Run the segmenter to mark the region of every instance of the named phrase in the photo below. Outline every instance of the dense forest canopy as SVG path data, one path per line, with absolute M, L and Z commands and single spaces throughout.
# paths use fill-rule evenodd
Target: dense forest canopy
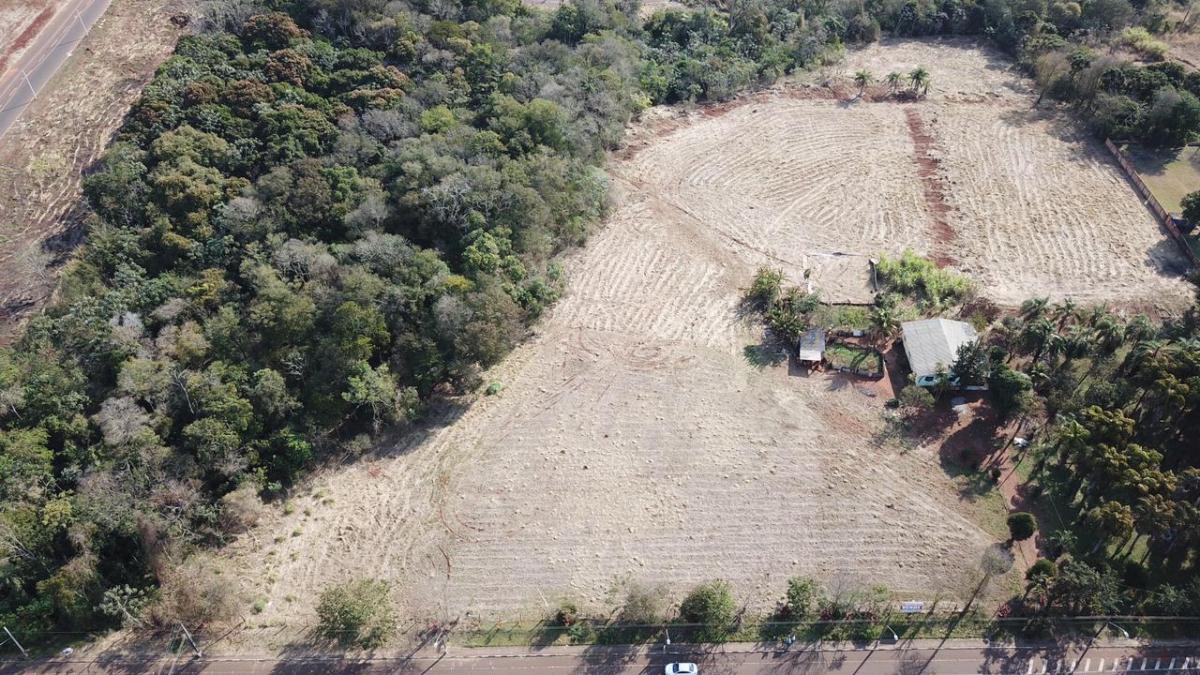
M 1009 50 L 1042 56 L 1068 47 L 1064 35 L 1122 27 L 1146 11 L 1123 0 L 1052 3 L 1023 0 L 880 1 L 734 0 L 727 7 L 661 11 L 641 21 L 636 4 L 580 0 L 548 13 L 508 0 L 271 0 L 259 5 L 220 5 L 208 29 L 183 39 L 134 107 L 117 139 L 84 183 L 92 214 L 87 245 L 63 276 L 61 298 L 0 356 L 0 620 L 29 632 L 104 627 L 137 620 L 145 607 L 198 622 L 218 615 L 213 589 L 188 588 L 174 571 L 190 550 L 219 543 L 253 524 L 262 500 L 277 497 L 324 455 L 365 450 L 374 431 L 412 421 L 438 393 L 470 390 L 563 289 L 555 254 L 582 242 L 606 212 L 607 179 L 600 166 L 631 118 L 650 104 L 721 99 L 819 62 L 847 42 L 876 39 L 882 28 L 903 35 L 985 33 Z M 1194 103 L 1195 77 L 1124 64 L 1102 72 L 1096 92 L 1130 108 L 1118 121 L 1133 129 L 1170 89 L 1186 113 Z M 1131 369 L 1127 386 L 1096 405 L 1112 407 L 1147 387 Z M 1148 460 L 1192 466 L 1198 458 L 1179 449 Z M 1185 362 L 1174 378 L 1192 383 L 1196 363 Z M 1173 127 L 1194 132 L 1200 122 L 1188 117 Z M 1192 412 L 1198 386 L 1183 395 Z M 1143 339 L 1180 339 L 1150 331 Z M 1164 424 L 1180 420 L 1147 410 Z

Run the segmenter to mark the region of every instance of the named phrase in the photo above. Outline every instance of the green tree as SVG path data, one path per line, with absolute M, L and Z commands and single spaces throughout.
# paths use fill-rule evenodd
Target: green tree
M 731 633 L 735 612 L 735 606 L 730 585 L 724 581 L 713 581 L 698 586 L 690 592 L 680 605 L 680 618 L 685 623 L 698 625 L 696 632 L 696 639 L 702 642 L 723 642 Z
M 787 620 L 797 620 L 807 618 L 818 606 L 822 597 L 821 589 L 814 580 L 806 577 L 794 577 L 789 579 L 785 599 L 779 611 L 780 618 Z
M 1035 518 L 1032 514 L 1024 512 L 1016 512 L 1009 515 L 1006 522 L 1010 533 L 1010 539 L 1013 541 L 1022 541 L 1028 539 L 1033 536 L 1036 531 L 1037 525 Z
M 922 96 L 926 96 L 931 83 L 930 73 L 923 66 L 919 66 L 910 71 L 908 78 L 913 92 Z
M 1105 540 L 1122 540 L 1133 534 L 1134 518 L 1131 508 L 1116 501 L 1106 501 L 1086 512 L 1084 519 L 1086 524 L 1098 531 L 1105 539 L 1098 540 L 1092 550 L 1093 555 L 1104 544 Z
M 900 72 L 892 71 L 886 76 L 885 80 L 889 88 L 890 93 L 895 94 L 899 89 L 903 83 L 904 77 Z
M 997 364 L 988 379 L 988 385 L 992 402 L 1001 418 L 1007 418 L 1013 414 L 1027 410 L 1031 403 L 1031 397 L 1032 383 L 1028 375 L 1015 370 L 1004 364 Z
M 957 381 L 960 387 L 985 385 L 991 370 L 991 365 L 987 350 L 980 340 L 974 340 L 959 346 L 955 360 L 950 369 L 950 376 Z
M 1187 222 L 1194 225 L 1200 225 L 1200 189 L 1189 193 L 1183 197 L 1181 201 L 1182 215 Z

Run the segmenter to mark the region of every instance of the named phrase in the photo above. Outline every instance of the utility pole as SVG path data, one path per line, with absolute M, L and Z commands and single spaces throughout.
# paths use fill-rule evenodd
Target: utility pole
M 195 657 L 198 658 L 202 657 L 202 652 L 193 638 L 191 634 L 181 621 L 178 623 L 179 627 L 186 639 L 193 649 Z
M 6 644 L 4 642 L 10 641 L 15 645 L 22 654 L 25 659 L 29 659 L 29 656 L 27 652 L 7 627 L 6 625 L 3 629 L 9 640 L 4 641 L 0 641 L 0 645 Z

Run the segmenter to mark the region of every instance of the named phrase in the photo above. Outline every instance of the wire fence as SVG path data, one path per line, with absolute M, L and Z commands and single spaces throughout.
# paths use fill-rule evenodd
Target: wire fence
M 1115 158 L 1148 206 L 1172 238 L 1179 246 L 1193 267 L 1200 267 L 1200 259 L 1195 252 L 1169 212 L 1164 208 L 1144 181 L 1125 153 L 1110 139 L 1105 139 L 1105 145 Z
M 565 625 L 545 621 L 534 623 L 469 623 L 408 625 L 388 636 L 383 648 L 403 652 L 449 644 L 461 647 L 544 647 L 554 645 L 595 646 L 693 644 L 724 642 L 757 643 L 763 645 L 801 643 L 893 643 L 920 639 L 983 638 L 991 640 L 1056 640 L 1103 635 L 1151 639 L 1200 639 L 1200 617 L 1094 616 L 1066 617 L 991 617 L 975 614 L 895 614 L 869 619 L 777 621 L 759 620 L 710 625 L 675 622 L 635 624 L 582 618 Z M 286 654 L 297 659 L 356 653 L 354 632 L 323 632 L 312 624 L 242 625 L 187 630 L 181 625 L 127 630 L 108 642 L 107 649 L 130 655 L 168 655 L 196 651 L 247 654 Z M 24 630 L 19 626 L 7 626 L 27 650 L 43 653 L 105 637 L 106 631 L 51 631 Z M 15 644 L 0 644 L 0 654 L 21 656 Z

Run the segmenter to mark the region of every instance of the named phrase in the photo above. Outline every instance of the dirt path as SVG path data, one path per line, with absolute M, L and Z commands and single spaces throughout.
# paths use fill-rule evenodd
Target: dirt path
M 998 488 L 1003 496 L 1009 512 L 1033 512 L 1026 504 L 1026 498 L 1021 492 L 1021 477 L 1016 470 L 1018 463 L 1024 459 L 1023 455 L 1024 451 L 1015 447 L 1012 443 L 1007 443 L 999 450 L 997 459 L 993 461 L 993 466 L 999 468 L 1001 472 Z M 1039 557 L 1037 542 L 1041 532 L 1035 531 L 1034 535 L 1028 539 L 1014 543 L 1013 548 L 1016 558 L 1016 562 L 1022 574 L 1034 564 Z M 1014 436 L 1009 434 L 1009 439 Z
M 935 146 L 935 141 L 926 126 L 918 110 L 908 106 L 904 111 L 907 125 L 914 148 L 916 161 L 923 188 L 926 204 L 932 219 L 934 244 L 931 258 L 940 266 L 954 265 L 955 261 L 951 255 L 957 235 L 951 223 L 956 217 L 953 208 L 947 203 L 945 181 L 940 170 L 939 153 Z

